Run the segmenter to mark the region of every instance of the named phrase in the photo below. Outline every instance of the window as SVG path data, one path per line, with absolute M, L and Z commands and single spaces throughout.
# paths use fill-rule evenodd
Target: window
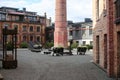
M 8 21 L 11 21 L 12 19 L 11 15 L 8 15 L 7 18 Z
M 90 41 L 90 45 L 93 45 L 93 41 Z
M 74 31 L 70 31 L 70 34 L 68 35 L 72 36 L 73 32 Z
M 106 0 L 104 0 L 104 5 L 103 3 L 104 9 L 106 9 L 107 5 L 106 4 Z
M 116 0 L 115 4 L 116 6 L 116 18 L 119 18 L 120 16 L 120 0 Z
M 37 32 L 40 32 L 40 28 L 41 27 L 37 26 Z
M 37 21 L 37 17 L 33 17 L 33 21 Z
M 16 15 L 12 16 L 11 15 L 11 20 L 14 21 L 19 21 L 20 20 L 19 16 L 14 16 Z M 22 18 L 21 19 L 22 21 Z
M 89 29 L 89 35 L 93 34 L 92 33 L 92 29 Z
M 23 41 L 26 41 L 27 37 L 25 36 L 23 36 Z
M 99 18 L 99 0 L 96 0 L 96 20 L 100 19 Z
M 116 10 L 115 14 L 116 18 L 115 23 L 118 24 L 120 23 L 120 0 L 115 0 L 115 10 L 116 8 L 115 12 Z
M 79 30 L 76 30 L 75 32 L 76 38 L 79 34 Z
M 16 28 L 19 33 L 18 27 L 19 26 L 15 24 L 13 28 L 15 29 Z
M 37 42 L 40 42 L 40 36 L 37 36 Z
M 15 21 L 15 16 L 12 16 L 12 21 Z
M 0 20 L 6 20 L 6 15 L 4 14 L 0 14 Z
M 89 26 L 89 35 L 93 34 L 92 33 L 92 26 Z
M 27 31 L 27 27 L 25 26 L 23 26 L 23 31 Z
M 33 32 L 33 26 L 30 26 L 30 32 Z
M 40 19 L 40 23 L 44 23 L 46 21 L 44 19 Z
M 10 24 L 6 23 L 3 24 L 4 28 L 6 27 L 9 28 L 10 26 Z
M 15 26 L 13 27 L 18 29 L 18 25 L 13 25 Z
M 86 45 L 86 41 L 83 41 L 83 45 Z
M 37 17 L 29 16 L 28 15 L 28 20 L 31 22 L 37 21 Z
M 82 28 L 81 33 L 82 36 L 85 35 L 85 31 L 87 30 L 83 29 Z
M 29 21 L 32 21 L 32 17 L 30 15 L 28 18 Z
M 16 21 L 19 21 L 19 16 L 16 16 Z
M 30 36 L 30 41 L 33 41 L 33 36 Z

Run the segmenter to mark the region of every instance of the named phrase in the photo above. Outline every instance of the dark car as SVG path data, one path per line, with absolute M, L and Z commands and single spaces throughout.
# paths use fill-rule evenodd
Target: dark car
M 34 47 L 31 49 L 31 51 L 36 52 L 41 52 L 42 48 L 42 45 L 40 44 L 36 44 L 32 46 Z

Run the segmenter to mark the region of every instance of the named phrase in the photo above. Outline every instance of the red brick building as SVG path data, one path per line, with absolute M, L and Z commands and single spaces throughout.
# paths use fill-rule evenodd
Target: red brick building
M 11 28 L 17 27 L 18 31 L 17 40 L 18 47 L 20 43 L 23 42 L 30 42 L 28 41 L 36 42 L 36 41 L 42 44 L 46 43 L 45 42 L 45 35 L 46 21 L 48 21 L 47 17 L 46 19 L 46 14 L 44 14 L 44 16 L 37 15 L 37 13 L 36 12 L 26 11 L 26 10 L 24 7 L 23 10 L 19 10 L 18 8 L 5 7 L 1 7 L 0 10 L 0 29 L 1 30 L 5 27 L 9 28 L 7 29 L 13 29 Z M 2 41 L 2 33 L 0 30 L 0 37 L 0 41 Z
M 93 24 L 94 30 L 93 34 L 94 40 L 93 38 L 94 42 L 94 62 L 100 65 L 103 69 L 107 71 L 108 76 L 113 77 L 120 77 L 120 0 L 93 0 Z

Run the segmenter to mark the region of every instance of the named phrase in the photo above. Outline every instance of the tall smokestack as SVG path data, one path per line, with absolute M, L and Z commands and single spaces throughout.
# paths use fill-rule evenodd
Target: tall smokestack
M 55 15 L 55 26 L 54 39 L 54 46 L 57 47 L 62 47 L 66 48 L 67 46 L 67 27 L 66 18 L 67 20 L 66 13 L 66 0 L 56 0 L 56 4 Z

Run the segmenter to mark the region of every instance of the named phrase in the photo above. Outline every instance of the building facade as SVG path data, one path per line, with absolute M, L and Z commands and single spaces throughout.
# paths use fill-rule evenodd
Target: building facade
M 94 30 L 93 34 L 94 42 L 94 61 L 97 65 L 98 64 L 107 72 L 108 76 L 112 77 L 116 77 L 116 78 L 120 77 L 120 0 L 93 0 L 93 26 Z
M 46 42 L 54 42 L 54 24 L 50 24 L 52 25 L 46 27 Z
M 92 26 L 92 20 L 88 18 L 86 18 L 84 22 L 70 23 L 68 23 L 68 28 L 67 26 L 68 30 L 68 41 L 70 38 L 74 39 L 72 40 L 76 42 L 80 45 L 78 46 L 91 45 L 93 44 L 93 39 Z
M 17 39 L 18 48 L 20 43 L 21 45 L 21 42 L 38 42 L 43 45 L 44 45 L 45 41 L 46 41 L 45 38 L 45 30 L 47 23 L 46 25 L 47 17 L 46 19 L 46 14 L 45 12 L 44 16 L 37 15 L 37 13 L 36 12 L 26 11 L 26 8 L 23 8 L 23 10 L 19 10 L 18 8 L 5 7 L 1 7 L 0 10 L 0 31 L 1 29 L 0 34 L 0 40 L 2 43 L 2 29 L 6 27 L 9 29 L 11 29 L 17 27 L 18 32 Z
M 73 41 L 78 43 L 80 45 L 78 46 L 85 45 L 93 45 L 93 33 L 92 20 L 90 18 L 86 18 L 84 22 L 79 22 L 75 23 L 72 21 L 67 21 L 67 34 L 68 34 L 67 38 L 68 42 L 67 40 L 68 43 L 72 38 Z M 51 26 L 47 26 L 46 29 L 46 41 L 51 42 L 55 41 L 54 40 L 54 26 L 56 25 L 52 24 Z

